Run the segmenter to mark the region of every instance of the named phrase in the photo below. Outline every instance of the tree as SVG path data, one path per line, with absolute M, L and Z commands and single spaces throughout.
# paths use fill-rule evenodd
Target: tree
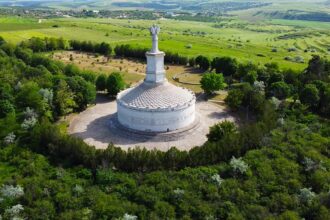
M 313 79 L 322 79 L 329 75 L 330 73 L 330 62 L 324 59 L 323 59 L 318 55 L 313 55 L 312 59 L 309 62 L 308 66 L 306 70 L 305 79 L 307 81 L 309 81 Z
M 77 105 L 74 100 L 74 93 L 73 93 L 68 85 L 65 80 L 59 80 L 59 81 L 56 87 L 55 94 L 54 102 L 55 106 L 55 110 L 58 114 L 59 115 L 65 115 L 72 112 L 73 110 Z
M 112 49 L 110 45 L 110 44 L 103 42 L 99 45 L 98 51 L 96 51 L 102 54 L 107 57 L 109 57 L 111 55 Z
M 80 70 L 79 69 L 76 65 L 72 64 L 68 64 L 67 66 L 66 64 L 64 71 L 67 76 L 75 76 L 80 74 Z
M 252 71 L 247 73 L 243 76 L 243 81 L 246 82 L 250 83 L 252 86 L 257 79 L 257 73 L 256 71 Z
M 15 46 L 9 43 L 5 43 L 1 45 L 0 48 L 2 50 L 9 56 L 14 56 L 15 48 Z
M 226 76 L 231 76 L 235 74 L 238 68 L 238 65 L 236 59 L 228 57 L 216 57 L 212 60 L 211 64 L 211 68 L 216 70 L 217 73 L 223 73 L 225 77 Z
M 284 78 L 282 73 L 278 72 L 273 72 L 275 73 L 271 73 L 268 81 L 268 85 L 272 85 L 274 83 L 278 82 L 283 81 L 283 77 Z
M 39 52 L 46 51 L 46 45 L 45 41 L 40 38 L 36 37 L 31 38 L 27 43 L 27 46 L 33 50 L 35 52 Z
M 0 100 L 0 118 L 5 117 L 7 114 L 15 112 L 15 109 L 12 103 L 7 100 Z
M 313 84 L 306 84 L 301 92 L 300 91 L 299 98 L 302 103 L 307 105 L 311 107 L 316 107 L 319 103 L 320 98 L 319 95 L 319 91 L 315 85 Z
M 113 96 L 117 95 L 120 91 L 124 89 L 125 87 L 126 86 L 121 74 L 118 72 L 114 72 L 110 74 L 107 80 L 107 84 L 106 87 L 109 95 Z
M 244 95 L 243 91 L 239 89 L 233 89 L 228 92 L 228 96 L 225 98 L 225 102 L 232 110 L 237 111 L 240 107 L 243 101 Z
M 195 59 L 196 58 L 193 57 L 189 58 L 188 62 L 190 67 L 194 67 L 196 64 Z
M 290 95 L 290 89 L 289 85 L 282 81 L 278 82 L 276 82 L 271 85 L 271 89 L 270 89 L 272 94 L 277 98 L 281 100 L 282 100 L 286 98 Z
M 106 89 L 107 81 L 107 76 L 105 74 L 101 74 L 97 77 L 96 82 L 96 89 L 99 91 L 104 91 Z
M 169 204 L 166 202 L 161 201 L 157 201 L 155 204 L 155 210 L 156 214 L 159 219 L 175 219 L 175 211 L 173 207 Z
M 76 103 L 79 110 L 82 110 L 86 108 L 88 104 L 89 104 L 93 103 L 96 97 L 96 89 L 94 83 L 93 84 L 85 80 L 80 76 L 75 76 L 71 77 L 65 78 L 70 88 L 73 92 L 75 94 L 74 98 L 75 102 Z
M 210 73 L 205 73 L 202 78 L 200 82 L 201 83 L 201 87 L 207 94 L 211 94 L 215 91 L 217 91 L 224 88 L 225 87 L 224 78 L 222 74 Z
M 228 135 L 236 132 L 236 127 L 234 123 L 229 121 L 223 121 L 211 127 L 209 132 L 207 135 L 209 141 L 215 142 L 222 139 L 225 135 Z
M 30 82 L 25 83 L 18 92 L 16 98 L 16 102 L 17 106 L 21 109 L 26 109 L 24 108 L 29 107 L 36 110 L 38 114 L 43 115 L 47 109 L 48 104 L 44 101 L 42 95 L 38 92 L 40 91 L 40 87 L 34 82 L 32 81 L 28 81 Z
M 196 65 L 198 65 L 200 69 L 204 70 L 208 70 L 210 66 L 210 62 L 208 58 L 204 56 L 200 55 L 196 57 L 195 61 Z

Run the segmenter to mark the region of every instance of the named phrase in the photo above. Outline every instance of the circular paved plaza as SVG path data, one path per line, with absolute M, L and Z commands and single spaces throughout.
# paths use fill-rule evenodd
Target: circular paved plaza
M 143 147 L 149 150 L 156 148 L 160 150 L 165 151 L 174 146 L 181 150 L 188 150 L 193 147 L 202 145 L 207 139 L 206 135 L 209 131 L 209 127 L 223 120 L 235 120 L 221 107 L 213 103 L 204 101 L 196 101 L 196 107 L 197 119 L 194 124 L 187 128 L 173 132 L 157 134 L 138 132 L 133 132 L 121 127 L 117 120 L 116 113 L 117 110 L 116 101 L 110 101 L 106 98 L 98 97 L 97 104 L 74 116 L 70 121 L 68 132 L 73 135 L 82 138 L 85 142 L 98 148 L 106 148 L 110 142 L 111 143 L 125 150 L 138 146 Z

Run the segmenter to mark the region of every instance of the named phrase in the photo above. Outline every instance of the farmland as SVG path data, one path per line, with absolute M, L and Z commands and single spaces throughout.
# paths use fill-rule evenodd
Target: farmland
M 279 62 L 281 69 L 290 68 L 301 70 L 305 68 L 312 54 L 316 53 L 329 58 L 329 48 L 330 43 L 329 24 L 320 22 L 301 22 L 277 20 L 271 21 L 253 22 L 249 22 L 237 19 L 225 19 L 219 23 L 207 22 L 183 21 L 168 19 L 162 19 L 154 21 L 144 20 L 111 19 L 99 18 L 57 18 L 40 20 L 32 18 L 8 17 L 4 17 L 0 19 L 0 35 L 10 42 L 16 44 L 23 40 L 33 37 L 62 37 L 67 40 L 73 39 L 100 42 L 107 42 L 114 46 L 118 44 L 130 44 L 136 47 L 142 47 L 146 48 L 150 47 L 149 38 L 147 29 L 151 24 L 156 22 L 162 28 L 162 32 L 160 36 L 160 49 L 175 52 L 183 55 L 194 56 L 201 54 L 211 57 L 220 56 L 229 56 L 237 58 L 239 62 L 253 62 L 261 65 L 268 62 Z M 290 58 L 285 61 L 285 57 Z

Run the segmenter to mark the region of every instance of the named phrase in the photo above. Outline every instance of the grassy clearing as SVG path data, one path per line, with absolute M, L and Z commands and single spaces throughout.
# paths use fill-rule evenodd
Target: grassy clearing
M 59 60 L 67 64 L 72 63 L 84 70 L 90 70 L 94 71 L 98 73 L 102 73 L 109 74 L 113 72 L 121 72 L 126 83 L 129 84 L 134 84 L 144 79 L 145 75 L 146 64 L 144 61 L 140 61 L 131 59 L 126 59 L 112 58 L 109 60 L 103 56 L 95 56 L 97 55 L 70 51 L 61 51 L 63 52 L 48 53 L 48 56 L 56 60 Z M 201 73 L 197 69 L 178 65 L 166 65 L 166 71 L 167 79 L 171 82 L 179 86 L 191 89 L 195 92 L 200 92 L 202 91 L 199 85 L 187 85 L 173 80 L 173 77 L 176 75 L 188 77 L 189 81 L 196 83 L 199 83 L 201 77 Z M 72 57 L 72 60 L 69 58 Z

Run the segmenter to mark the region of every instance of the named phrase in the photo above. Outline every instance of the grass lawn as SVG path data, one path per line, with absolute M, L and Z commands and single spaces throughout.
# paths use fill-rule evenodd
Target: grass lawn
M 215 56 L 229 56 L 237 58 L 241 62 L 252 62 L 262 65 L 268 62 L 278 62 L 281 68 L 292 68 L 297 70 L 301 70 L 305 68 L 313 52 L 303 52 L 307 48 L 314 48 L 323 56 L 329 57 L 328 49 L 329 37 L 327 25 L 323 24 L 317 27 L 325 33 L 316 35 L 310 27 L 296 26 L 290 25 L 292 24 L 263 22 L 249 23 L 238 20 L 227 22 L 224 27 L 219 28 L 215 23 L 168 20 L 156 20 L 162 29 L 159 38 L 160 49 L 178 53 L 189 56 L 195 56 L 201 54 L 208 56 L 211 58 Z M 43 37 L 62 37 L 66 39 L 88 40 L 98 42 L 105 41 L 113 45 L 127 43 L 134 46 L 150 48 L 151 45 L 150 38 L 147 28 L 155 21 L 145 20 L 137 20 L 86 18 L 73 18 L 51 19 L 44 20 L 40 23 L 35 19 L 22 20 L 22 18 L 12 17 L 7 18 L 0 18 L 0 36 L 2 36 L 8 41 L 15 43 L 25 40 L 34 36 Z M 296 63 L 283 60 L 287 56 L 295 57 L 298 56 L 302 57 L 305 61 L 304 63 Z M 288 39 L 277 38 L 286 34 L 290 34 L 294 36 Z M 291 47 L 299 48 L 294 52 L 289 53 L 287 49 Z M 295 36 L 298 33 L 306 33 L 306 37 Z M 275 47 L 279 50 L 275 53 L 271 51 Z M 187 48 L 188 43 L 192 48 Z M 53 27 L 54 23 L 59 27 Z

